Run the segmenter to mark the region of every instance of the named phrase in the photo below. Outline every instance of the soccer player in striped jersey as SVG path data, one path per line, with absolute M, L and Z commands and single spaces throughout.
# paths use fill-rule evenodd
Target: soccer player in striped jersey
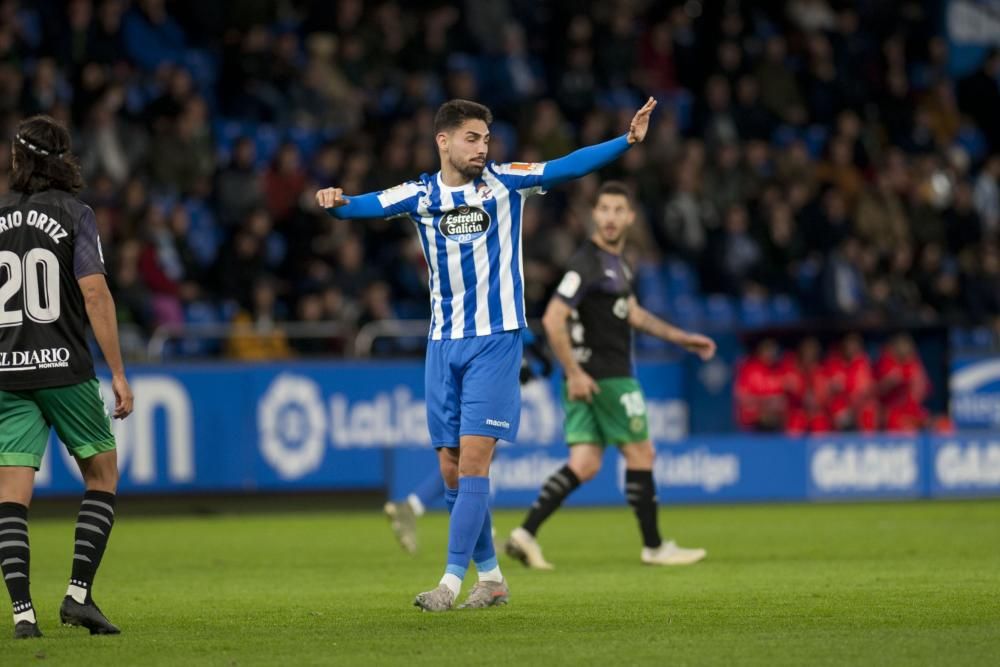
M 414 604 L 426 611 L 445 611 L 453 607 L 471 559 L 477 565 L 478 579 L 462 608 L 480 608 L 507 603 L 510 593 L 498 564 L 492 538 L 492 523 L 488 507 L 490 464 L 497 439 L 516 440 L 520 413 L 521 330 L 526 327 L 522 273 L 521 218 L 525 199 L 598 169 L 622 155 L 631 145 L 644 140 L 656 101 L 651 97 L 632 119 L 628 132 L 617 138 L 545 163 L 497 163 L 487 160 L 492 114 L 485 106 L 466 100 L 452 100 L 442 105 L 435 116 L 435 137 L 441 164 L 440 171 L 380 192 L 345 197 L 340 187 L 319 190 L 316 201 L 340 219 L 407 217 L 415 224 L 429 266 L 432 315 L 425 371 L 427 416 L 432 445 L 436 448 L 451 515 L 446 570 L 437 588 L 417 595 Z

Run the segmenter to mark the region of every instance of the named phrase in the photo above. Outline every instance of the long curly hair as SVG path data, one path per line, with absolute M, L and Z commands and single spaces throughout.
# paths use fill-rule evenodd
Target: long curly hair
M 66 127 L 51 117 L 44 115 L 36 115 L 20 122 L 12 143 L 14 163 L 10 176 L 10 186 L 13 191 L 28 194 L 56 188 L 76 195 L 84 186 L 80 164 L 71 151 L 71 137 Z

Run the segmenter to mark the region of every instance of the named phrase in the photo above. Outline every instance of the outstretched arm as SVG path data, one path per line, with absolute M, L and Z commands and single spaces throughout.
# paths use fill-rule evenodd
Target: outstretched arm
M 703 361 L 707 361 L 714 357 L 716 350 L 716 343 L 710 338 L 701 334 L 691 333 L 670 324 L 654 315 L 640 306 L 633 295 L 629 300 L 629 323 L 633 328 L 676 345 L 700 357 Z
M 610 141 L 580 149 L 563 157 L 547 162 L 540 182 L 544 189 L 581 177 L 602 167 L 621 156 L 630 146 L 643 140 L 648 130 L 650 116 L 657 103 L 651 96 L 633 118 L 628 133 Z
M 349 199 L 343 196 L 343 191 L 339 188 L 327 188 L 316 192 L 317 203 L 333 216 L 340 219 L 352 219 L 385 217 L 388 213 L 381 203 L 376 193 L 371 193 L 353 196 Z

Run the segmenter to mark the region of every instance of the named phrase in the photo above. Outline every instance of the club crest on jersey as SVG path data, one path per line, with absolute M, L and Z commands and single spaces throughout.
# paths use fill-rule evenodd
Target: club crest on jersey
M 442 215 L 438 227 L 440 233 L 448 239 L 460 243 L 471 243 L 485 234 L 489 229 L 492 223 L 490 215 L 485 211 L 477 207 L 461 206 Z
M 484 183 L 480 183 L 477 187 L 477 193 L 482 201 L 487 201 L 493 198 L 493 191 L 489 186 Z

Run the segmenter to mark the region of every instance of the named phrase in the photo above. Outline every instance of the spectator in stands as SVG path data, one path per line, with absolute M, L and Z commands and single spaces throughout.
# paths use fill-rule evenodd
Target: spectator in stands
M 929 243 L 923 248 L 915 281 L 921 294 L 922 308 L 928 315 L 927 319 L 932 321 L 937 318 L 952 318 L 961 316 L 963 308 L 960 279 L 956 263 L 945 256 L 943 247 L 936 243 Z
M 894 181 L 889 167 L 885 166 L 877 173 L 875 186 L 868 189 L 862 194 L 858 205 L 856 217 L 856 228 L 860 238 L 881 252 L 889 251 L 908 240 L 909 232 L 904 203 L 894 187 Z
M 279 147 L 271 166 L 264 175 L 264 192 L 268 210 L 273 218 L 279 223 L 286 221 L 293 211 L 306 182 L 306 174 L 301 162 L 300 154 L 298 149 L 293 143 L 286 143 Z
M 164 63 L 178 64 L 184 60 L 185 39 L 183 30 L 166 11 L 164 0 L 137 0 L 134 7 L 125 17 L 123 27 L 123 35 L 125 47 L 130 59 L 151 72 Z
M 314 355 L 331 354 L 342 350 L 342 346 L 337 345 L 338 339 L 331 339 L 318 332 L 315 336 L 302 336 L 290 340 L 291 347 L 297 354 L 305 356 Z M 296 319 L 304 324 L 311 325 L 320 330 L 324 321 L 324 312 L 323 299 L 320 293 L 315 291 L 310 291 L 299 298 L 296 308 Z
M 780 362 L 778 344 L 773 338 L 764 338 L 755 346 L 753 354 L 738 365 L 734 381 L 734 393 L 736 401 L 736 422 L 742 430 L 766 432 L 784 431 L 787 423 L 789 408 L 786 392 L 786 380 Z
M 613 136 L 632 97 L 656 91 L 662 104 L 646 149 L 635 149 L 613 169 L 633 187 L 659 246 L 643 243 L 643 263 L 682 259 L 703 276 L 705 289 L 727 289 L 738 297 L 788 283 L 802 313 L 862 319 L 911 311 L 927 322 L 982 322 L 997 310 L 993 260 L 1000 234 L 997 51 L 989 53 L 972 75 L 958 82 L 950 72 L 946 39 L 915 37 L 936 32 L 931 13 L 908 14 L 908 3 L 882 3 L 878 21 L 840 2 L 737 3 L 695 18 L 680 4 L 581 1 L 565 17 L 511 11 L 506 2 L 484 9 L 475 3 L 334 3 L 283 2 L 280 14 L 266 3 L 227 3 L 225 12 L 158 0 L 21 1 L 0 20 L 0 123 L 8 129 L 25 112 L 48 112 L 77 128 L 88 190 L 85 196 L 118 246 L 138 241 L 146 251 L 141 272 L 159 304 L 165 295 L 147 240 L 157 235 L 150 202 L 172 209 L 177 196 L 192 216 L 188 242 L 202 262 L 218 261 L 198 283 L 211 311 L 234 298 L 247 307 L 258 272 L 275 273 L 295 293 L 338 287 L 346 319 L 356 325 L 358 299 L 375 276 L 389 281 L 394 314 L 426 317 L 412 228 L 374 220 L 353 239 L 297 194 L 335 180 L 351 191 L 378 190 L 392 175 L 436 171 L 432 111 L 446 94 L 498 101 L 491 153 L 535 161 Z M 566 241 L 581 235 L 594 179 L 584 179 L 547 197 L 525 219 L 525 255 L 530 309 L 551 287 L 549 275 L 561 272 Z M 746 210 L 750 241 L 759 244 L 765 275 L 712 282 L 720 271 L 705 252 L 719 247 L 726 211 Z M 6 188 L 10 144 L 0 143 L 0 192 Z M 917 256 L 916 267 L 906 272 L 903 248 Z M 220 45 L 211 58 L 196 49 L 202 44 Z M 232 145 L 231 127 L 241 127 L 246 137 Z M 250 215 L 261 206 L 271 208 L 269 219 Z M 920 302 L 912 303 L 912 282 L 919 286 Z
M 830 256 L 826 264 L 823 276 L 823 298 L 825 311 L 831 315 L 844 318 L 857 318 L 863 313 L 867 303 L 867 293 L 861 266 L 862 248 L 856 238 L 848 236 Z
M 233 146 L 230 162 L 217 176 L 215 187 L 215 196 L 221 222 L 227 227 L 235 225 L 246 218 L 251 211 L 264 205 L 264 194 L 261 185 L 261 178 L 256 169 L 256 148 L 252 138 L 244 136 L 239 138 Z
M 725 212 L 723 228 L 713 240 L 709 252 L 709 271 L 715 274 L 716 284 L 719 290 L 735 296 L 742 294 L 751 289 L 752 283 L 759 274 L 762 260 L 761 246 L 750 233 L 748 213 L 742 204 L 734 204 Z M 710 276 L 706 276 L 706 284 L 712 284 Z
M 884 348 L 876 366 L 878 392 L 884 416 L 884 426 L 890 432 L 914 432 L 927 426 L 929 414 L 923 404 L 930 392 L 930 384 L 925 370 L 911 337 L 905 334 L 900 334 L 893 337 Z
M 686 159 L 677 167 L 675 193 L 667 203 L 662 220 L 661 236 L 664 249 L 667 253 L 684 259 L 694 264 L 699 265 L 707 244 L 707 232 L 718 227 L 718 216 L 713 206 L 702 196 L 700 169 L 692 159 Z
M 864 432 L 875 432 L 879 427 L 879 407 L 874 373 L 862 339 L 859 334 L 848 334 L 838 348 L 830 349 L 824 362 L 824 372 L 829 381 L 830 390 L 829 407 L 830 416 L 835 429 L 842 431 L 856 430 Z
M 787 351 L 782 361 L 782 369 L 789 409 L 786 431 L 792 435 L 800 435 L 804 433 L 826 433 L 832 430 L 832 422 L 829 407 L 831 382 L 821 358 L 822 350 L 819 340 L 814 337 L 807 337 L 800 342 L 796 351 Z
M 755 74 L 759 84 L 761 102 L 774 116 L 793 125 L 801 124 L 805 120 L 806 114 L 802 101 L 801 93 L 794 72 L 787 61 L 787 44 L 784 36 L 775 34 L 766 40 L 763 59 L 756 69 Z
M 793 277 L 798 271 L 798 263 L 803 259 L 805 254 L 801 237 L 796 228 L 790 207 L 785 202 L 778 202 L 770 206 L 767 216 L 765 236 L 761 244 L 761 259 L 755 271 L 755 278 L 770 292 L 776 294 L 786 294 L 792 291 Z
M 726 211 L 730 206 L 743 204 L 748 199 L 749 185 L 749 179 L 741 164 L 741 145 L 736 142 L 727 142 L 716 145 L 711 166 L 705 175 L 704 184 L 706 196 L 716 211 Z
M 154 140 L 150 152 L 155 157 L 150 164 L 150 173 L 154 183 L 172 194 L 189 194 L 197 192 L 207 193 L 210 188 L 210 180 L 215 170 L 215 152 L 207 120 L 207 107 L 201 98 L 195 97 L 188 101 L 174 122 L 166 126 Z
M 215 267 L 214 283 L 219 286 L 220 293 L 240 304 L 250 304 L 251 288 L 257 277 L 265 273 L 266 256 L 261 239 L 248 231 L 238 230 L 229 243 L 225 244 Z
M 232 321 L 232 329 L 227 344 L 228 355 L 233 358 L 243 360 L 263 360 L 284 359 L 293 355 L 286 336 L 278 323 L 285 319 L 278 307 L 276 285 L 270 277 L 260 277 L 253 283 L 250 307 L 239 311 Z
M 144 224 L 146 231 L 146 237 L 138 261 L 138 268 L 144 284 L 150 291 L 154 321 L 156 325 L 164 324 L 179 325 L 184 319 L 180 296 L 180 285 L 184 278 L 184 262 L 177 248 L 168 217 L 170 213 L 161 206 L 153 206 L 148 209 Z
M 139 267 L 142 246 L 137 240 L 129 239 L 116 245 L 115 260 L 107 274 L 115 297 L 116 312 L 119 323 L 131 323 L 141 328 L 147 335 L 151 333 L 155 325 L 154 314 L 151 307 L 152 298 L 149 290 L 141 278 Z

